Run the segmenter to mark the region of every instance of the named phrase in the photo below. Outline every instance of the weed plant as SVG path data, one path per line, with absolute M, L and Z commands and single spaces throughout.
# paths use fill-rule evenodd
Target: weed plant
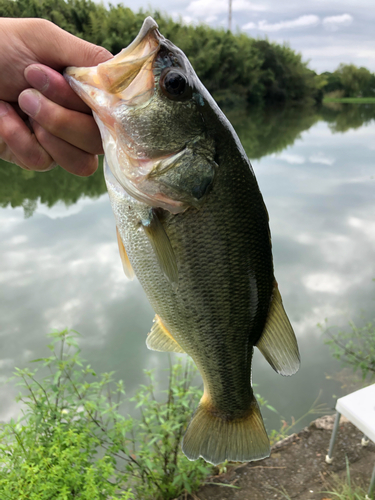
M 127 400 L 122 381 L 114 382 L 113 373 L 97 374 L 80 356 L 76 332 L 65 330 L 52 333 L 51 356 L 35 360 L 36 370 L 16 369 L 15 376 L 22 390 L 18 399 L 24 404 L 21 418 L 0 425 L 0 499 L 5 500 L 82 500 L 139 499 L 146 500 L 173 499 L 184 493 L 196 490 L 211 470 L 201 459 L 191 463 L 183 454 L 180 447 L 181 437 L 202 392 L 191 385 L 195 370 L 191 362 L 179 361 L 169 369 L 169 386 L 161 402 L 156 399 L 156 386 L 152 372 L 146 372 L 149 384 L 141 386 L 135 397 L 129 400 L 140 410 L 139 419 L 122 415 L 118 409 Z M 43 378 L 40 373 L 46 369 L 49 374 Z
M 367 377 L 370 381 L 375 379 L 375 325 L 374 321 L 370 321 L 358 327 L 354 321 L 349 321 L 349 328 L 345 330 L 340 330 L 335 334 L 333 328 L 329 328 L 318 325 L 330 338 L 324 342 L 331 347 L 333 357 L 339 360 L 345 365 L 349 366 L 356 372 L 360 372 L 364 381 Z
M 346 480 L 342 481 L 337 477 L 334 478 L 333 483 L 333 487 L 332 491 L 323 492 L 330 495 L 330 500 L 364 500 L 368 497 L 363 489 L 357 485 L 353 485 L 351 478 L 349 462 L 346 456 Z

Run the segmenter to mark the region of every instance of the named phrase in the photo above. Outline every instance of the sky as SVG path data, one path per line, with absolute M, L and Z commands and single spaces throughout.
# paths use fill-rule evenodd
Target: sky
M 340 63 L 352 63 L 358 66 L 364 66 L 375 73 L 375 0 L 291 0 L 287 1 L 273 0 L 233 0 L 233 8 L 232 31 L 241 30 L 253 37 L 265 37 L 278 43 L 288 43 L 292 49 L 302 54 L 304 61 L 309 61 L 309 67 L 319 73 L 326 71 L 334 71 Z M 203 22 L 215 27 L 220 26 L 228 27 L 228 0 L 138 0 L 134 0 L 129 6 L 134 10 L 149 7 L 160 10 L 178 19 L 180 17 L 187 23 Z

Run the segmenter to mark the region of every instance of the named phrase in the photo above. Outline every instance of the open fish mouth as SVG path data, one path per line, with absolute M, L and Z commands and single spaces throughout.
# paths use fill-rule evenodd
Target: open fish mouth
M 158 31 L 158 25 L 151 17 L 147 17 L 144 22 L 139 33 L 132 43 L 113 58 L 94 67 L 68 67 L 65 71 L 65 77 L 73 88 L 89 107 L 101 117 L 105 113 L 105 108 L 112 108 L 121 100 L 123 104 L 132 106 L 141 104 L 149 99 L 153 95 L 155 88 L 153 69 L 153 63 L 161 42 L 164 38 Z
M 68 67 L 65 72 L 65 77 L 71 86 L 91 109 L 100 130 L 107 163 L 115 178 L 129 196 L 151 207 L 162 208 L 173 213 L 179 213 L 191 207 L 197 208 L 201 206 L 212 183 L 216 166 L 212 142 L 206 145 L 204 122 L 197 107 L 202 105 L 202 96 L 198 106 L 194 98 L 194 73 L 185 55 L 159 33 L 157 23 L 149 16 L 144 22 L 138 35 L 130 45 L 110 60 L 93 67 L 86 68 Z M 191 124 L 186 127 L 186 120 Z

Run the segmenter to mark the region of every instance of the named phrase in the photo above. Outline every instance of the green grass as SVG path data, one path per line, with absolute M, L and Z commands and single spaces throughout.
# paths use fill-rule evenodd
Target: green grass
M 327 97 L 323 99 L 323 103 L 348 103 L 369 104 L 375 104 L 375 98 L 367 97 L 362 97 L 364 98 L 358 97 L 357 97 L 335 98 L 333 98 Z
M 346 478 L 340 480 L 337 476 L 334 480 L 334 487 L 332 491 L 323 492 L 330 495 L 331 500 L 364 500 L 366 497 L 366 492 L 361 488 L 357 485 L 353 485 L 350 472 L 350 468 L 348 459 L 346 456 Z

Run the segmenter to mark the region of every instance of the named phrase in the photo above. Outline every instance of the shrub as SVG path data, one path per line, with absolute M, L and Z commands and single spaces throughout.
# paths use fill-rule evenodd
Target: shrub
M 330 338 L 324 342 L 331 347 L 333 356 L 345 365 L 352 367 L 355 372 L 360 370 L 363 380 L 369 375 L 371 379 L 375 377 L 375 324 L 371 321 L 366 323 L 361 326 L 357 326 L 353 321 L 350 321 L 348 330 L 340 330 L 335 334 L 333 328 L 326 328 L 325 332 Z M 322 325 L 318 325 L 322 328 Z
M 181 453 L 180 440 L 199 398 L 200 391 L 190 385 L 195 372 L 191 363 L 179 361 L 169 369 L 169 385 L 164 401 L 158 401 L 152 372 L 147 372 L 149 383 L 142 386 L 134 398 L 126 399 L 122 381 L 114 382 L 113 373 L 104 373 L 99 377 L 90 366 L 83 363 L 77 343 L 77 332 L 65 331 L 52 333 L 51 356 L 35 360 L 38 365 L 36 370 L 16 369 L 15 376 L 24 391 L 19 397 L 24 406 L 22 417 L 0 426 L 0 498 L 12 500 L 61 500 L 80 499 L 84 500 L 133 499 L 173 499 L 185 491 L 191 492 L 197 489 L 211 469 L 201 460 L 191 462 Z M 122 415 L 119 407 L 125 402 L 134 401 L 141 414 L 138 419 Z M 40 370 L 48 369 L 48 375 L 41 379 Z

